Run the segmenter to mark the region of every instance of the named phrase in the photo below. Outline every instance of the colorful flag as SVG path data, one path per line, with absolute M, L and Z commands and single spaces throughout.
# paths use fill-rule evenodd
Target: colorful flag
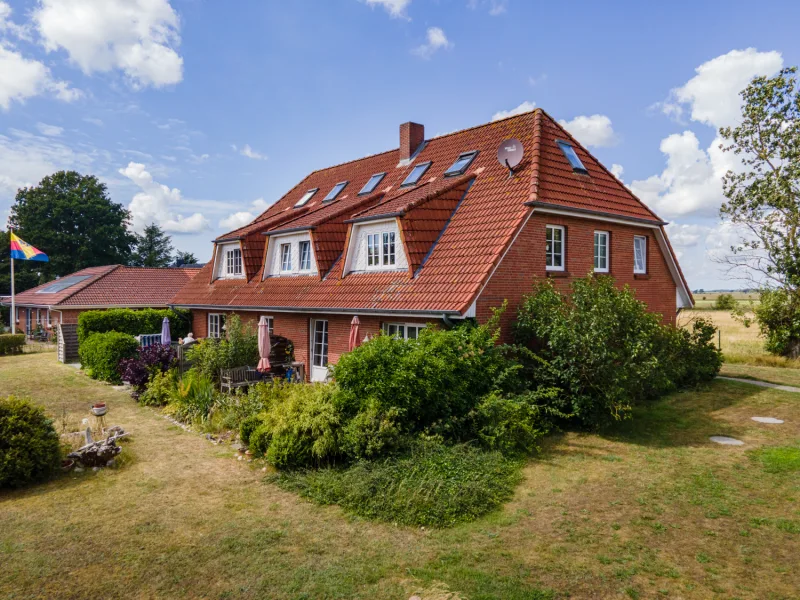
M 21 239 L 11 232 L 10 239 L 11 258 L 21 260 L 29 260 L 45 262 L 49 262 L 48 256 L 36 248 Z

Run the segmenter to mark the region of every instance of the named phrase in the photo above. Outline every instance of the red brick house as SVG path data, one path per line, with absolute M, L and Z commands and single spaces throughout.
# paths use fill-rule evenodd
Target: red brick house
M 154 268 L 111 265 L 88 268 L 17 294 L 15 299 L 16 315 L 16 329 L 29 335 L 39 327 L 49 332 L 59 323 L 77 323 L 79 314 L 84 311 L 114 308 L 167 308 L 172 297 L 199 272 L 199 268 Z M 2 304 L 11 307 L 10 297 L 5 297 Z
M 193 309 L 195 336 L 220 336 L 226 313 L 234 312 L 253 322 L 262 314 L 271 318 L 273 331 L 294 341 L 296 359 L 307 364 L 311 379 L 323 379 L 328 361 L 334 364 L 347 348 L 352 316 L 359 316 L 362 336 L 382 330 L 413 338 L 421 326 L 472 317 L 483 322 L 507 298 L 504 336 L 521 297 L 529 291 L 535 278 L 554 277 L 563 285 L 590 272 L 607 273 L 636 289 L 639 298 L 668 322 L 674 322 L 677 311 L 694 303 L 666 234 L 663 222 L 543 110 L 537 111 L 426 140 L 423 125 L 408 122 L 400 126 L 400 148 L 311 173 L 252 223 L 215 239 L 213 260 L 173 298 L 172 305 Z M 524 158 L 512 173 L 496 159 L 499 146 L 514 137 L 524 146 Z

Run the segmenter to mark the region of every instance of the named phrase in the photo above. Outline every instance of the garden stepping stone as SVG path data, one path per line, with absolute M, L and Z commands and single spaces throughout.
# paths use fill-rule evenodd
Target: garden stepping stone
M 745 443 L 742 441 L 731 437 L 725 436 L 711 436 L 710 440 L 718 444 L 725 445 L 733 445 L 737 446 L 742 445 Z
M 752 420 L 760 423 L 773 424 L 783 424 L 784 422 L 783 420 L 772 417 L 763 417 L 758 416 L 754 417 L 751 417 Z

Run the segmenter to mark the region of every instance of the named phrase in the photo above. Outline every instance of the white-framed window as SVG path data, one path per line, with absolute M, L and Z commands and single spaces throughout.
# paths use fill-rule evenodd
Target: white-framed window
M 281 271 L 288 272 L 292 271 L 292 266 L 291 243 L 285 243 L 280 245 L 281 267 Z
M 19 313 L 20 315 L 20 309 L 17 305 L 17 307 L 15 307 L 15 319 L 18 324 L 20 320 Z
M 367 266 L 380 266 L 380 234 L 375 234 L 371 234 L 367 236 Z
M 395 265 L 395 232 L 385 232 L 382 234 L 383 238 L 383 247 L 382 262 L 384 266 L 391 266 Z
M 51 319 L 51 312 L 48 308 L 46 314 L 46 323 L 48 328 L 50 328 L 52 326 Z
M 299 243 L 300 271 L 309 271 L 312 269 L 311 260 L 311 252 L 310 241 L 300 241 Z
M 647 236 L 634 236 L 634 273 L 639 274 L 645 274 L 647 271 Z
M 270 335 L 274 335 L 274 321 L 272 316 L 266 315 L 260 315 L 258 320 L 260 323 L 260 317 L 263 316 L 267 319 L 268 326 L 268 330 Z
M 421 331 L 426 327 L 424 324 L 402 323 L 383 323 L 382 327 L 384 334 L 397 337 L 401 339 L 417 339 Z
M 556 225 L 546 225 L 546 270 L 553 271 L 563 271 L 565 262 L 564 260 L 565 248 L 565 227 Z
M 316 367 L 326 367 L 328 364 L 328 320 L 315 320 L 314 325 L 312 355 L 312 364 Z
M 609 233 L 605 231 L 594 231 L 594 272 L 606 273 L 609 272 Z
M 241 249 L 235 248 L 226 251 L 226 275 L 242 275 L 242 258 Z
M 37 326 L 40 325 L 41 325 L 41 311 L 40 309 L 36 309 L 36 322 Z
M 208 313 L 208 337 L 215 338 L 222 338 L 225 328 L 225 315 L 221 313 Z

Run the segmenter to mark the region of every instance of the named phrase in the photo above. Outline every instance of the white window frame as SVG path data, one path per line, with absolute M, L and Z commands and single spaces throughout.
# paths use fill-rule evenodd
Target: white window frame
M 284 273 L 288 273 L 292 272 L 292 243 L 280 243 L 280 272 Z
M 260 318 L 263 316 L 267 319 L 268 327 L 268 331 L 270 335 L 270 336 L 274 335 L 274 320 L 273 316 L 268 315 L 264 314 L 265 315 L 259 315 L 258 322 L 260 322 Z
M 223 333 L 225 326 L 225 313 L 209 313 L 207 322 L 208 326 L 208 337 L 211 338 L 219 339 L 223 337 Z M 215 322 L 215 325 L 211 325 Z
M 312 270 L 311 247 L 310 240 L 302 240 L 298 242 L 299 266 L 299 271 L 304 272 L 308 272 Z
M 426 328 L 426 324 L 414 323 L 392 322 L 384 322 L 382 325 L 382 330 L 385 335 L 397 336 L 398 338 L 406 340 L 411 339 L 417 339 L 421 331 Z M 414 337 L 409 337 L 409 331 L 414 329 L 415 333 Z M 394 327 L 394 332 L 390 331 Z
M 546 243 L 545 247 L 546 255 L 546 271 L 565 271 L 566 253 L 566 236 L 565 227 L 560 225 L 548 225 L 546 227 Z M 549 232 L 557 230 L 561 232 L 561 237 L 560 241 L 561 247 L 561 252 L 556 254 L 553 248 L 549 253 L 547 247 L 548 243 L 554 245 L 556 241 L 554 236 L 552 240 Z M 557 255 L 561 257 L 560 265 L 548 265 L 549 255 L 554 258 Z
M 227 250 L 226 251 L 226 275 L 231 276 L 243 275 L 242 253 L 240 248 L 232 248 Z
M 593 257 L 594 272 L 601 273 L 608 273 L 610 269 L 610 233 L 607 231 L 594 231 L 593 244 Z M 600 257 L 598 253 L 600 247 L 598 239 L 603 239 L 603 245 L 605 249 L 605 266 L 598 266 Z
M 315 320 L 312 332 L 312 366 L 320 368 L 327 367 L 329 362 L 329 324 L 327 320 Z M 317 340 L 317 326 L 322 325 L 320 333 L 321 339 Z M 317 364 L 319 362 L 324 364 Z
M 635 235 L 633 243 L 633 260 L 634 268 L 633 270 L 634 274 L 647 274 L 647 251 L 648 249 L 647 236 L 639 235 Z M 642 244 L 642 259 L 643 265 L 641 268 L 637 266 L 636 249 L 637 240 L 641 240 Z
M 46 322 L 47 328 L 51 328 L 52 327 L 51 318 L 51 313 L 50 309 L 47 309 L 46 316 Z
M 381 260 L 382 266 L 395 266 L 396 262 L 396 239 L 395 232 L 390 231 L 381 233 L 382 244 L 381 245 Z
M 367 268 L 379 268 L 381 265 L 381 245 L 382 233 L 367 234 Z
M 19 323 L 20 319 L 19 315 L 20 313 L 20 308 L 21 307 L 17 306 L 15 308 L 15 318 L 17 323 Z

